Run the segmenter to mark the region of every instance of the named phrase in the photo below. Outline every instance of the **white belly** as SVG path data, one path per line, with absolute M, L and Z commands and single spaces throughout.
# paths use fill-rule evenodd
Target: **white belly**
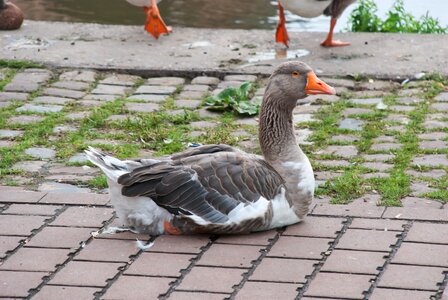
M 285 9 L 299 16 L 306 18 L 313 18 L 322 15 L 325 9 L 331 2 L 331 0 L 326 1 L 306 0 L 280 0 L 281 4 L 283 5 Z
M 151 1 L 149 0 L 126 0 L 126 1 L 135 6 L 144 7 L 142 6 L 151 7 Z M 156 0 L 157 4 L 158 3 L 162 0 Z

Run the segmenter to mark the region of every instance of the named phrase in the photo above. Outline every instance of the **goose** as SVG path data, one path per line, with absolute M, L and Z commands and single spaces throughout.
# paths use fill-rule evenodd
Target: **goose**
M 335 94 L 335 90 L 318 78 L 309 66 L 302 62 L 290 61 L 279 65 L 269 79 L 262 103 L 259 121 L 259 139 L 263 156 L 252 155 L 224 144 L 206 145 L 189 149 L 164 159 L 119 160 L 91 147 L 85 151 L 89 160 L 103 171 L 107 177 L 111 201 L 121 222 L 133 231 L 148 233 L 152 235 L 209 233 L 220 234 L 248 233 L 286 226 L 301 221 L 308 212 L 309 206 L 313 198 L 315 186 L 313 170 L 307 157 L 296 142 L 292 119 L 297 100 L 312 94 Z
M 329 32 L 325 40 L 321 42 L 321 46 L 328 47 L 347 46 L 351 43 L 333 40 L 333 31 L 338 19 L 346 8 L 357 0 L 278 0 L 279 20 L 276 32 L 276 42 L 281 43 L 288 47 L 289 38 L 286 27 L 286 21 L 284 13 L 284 8 L 299 16 L 307 18 L 313 18 L 323 14 L 331 17 Z
M 12 3 L 10 3 L 5 0 L 0 0 L 0 30 L 14 30 L 20 28 L 23 22 L 24 18 L 23 12 L 17 6 Z
M 166 26 L 159 12 L 157 5 L 161 0 L 125 0 L 129 3 L 135 6 L 143 7 L 147 17 L 146 16 L 145 30 L 158 39 L 161 34 L 168 34 L 172 32 L 172 28 L 170 26 Z

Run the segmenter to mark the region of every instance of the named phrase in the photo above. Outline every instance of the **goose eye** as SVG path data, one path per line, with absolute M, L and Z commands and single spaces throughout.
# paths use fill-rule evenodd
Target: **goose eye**
M 292 71 L 292 76 L 295 77 L 299 77 L 300 75 L 300 73 L 296 71 L 294 71 L 293 73 Z

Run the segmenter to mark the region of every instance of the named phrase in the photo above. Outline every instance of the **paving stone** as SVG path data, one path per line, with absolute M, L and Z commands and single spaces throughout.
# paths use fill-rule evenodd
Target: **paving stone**
M 26 69 L 22 72 L 17 73 L 14 77 L 14 80 L 23 81 L 28 81 L 38 83 L 43 83 L 49 80 L 52 76 L 52 72 L 48 70 L 44 69 L 36 68 L 30 68 Z
M 390 114 L 383 120 L 387 121 L 401 124 L 405 125 L 409 124 L 410 121 L 408 117 L 404 115 L 396 114 Z
M 134 122 L 132 121 L 137 121 L 138 119 L 137 117 L 130 115 L 111 115 L 105 120 L 108 121 L 129 121 L 127 120 Z
M 194 128 L 214 128 L 218 126 L 218 123 L 209 121 L 194 121 L 196 122 L 191 122 L 190 125 Z
M 78 120 L 83 119 L 89 116 L 90 113 L 88 112 L 77 112 L 75 113 L 70 113 L 66 115 L 65 116 L 66 119 L 71 120 Z
M 441 93 L 434 98 L 435 101 L 443 102 L 447 102 L 448 100 L 448 93 L 446 92 L 442 92 L 444 93 Z
M 127 241 L 110 239 L 95 239 L 85 246 L 85 248 L 73 259 L 78 260 L 96 261 L 113 262 L 130 262 L 130 255 L 136 255 L 140 249 L 135 246 L 135 243 Z
M 98 288 L 78 287 L 62 286 L 58 286 L 44 285 L 40 290 L 32 299 L 39 300 L 49 300 L 72 299 L 94 299 L 94 293 L 102 291 Z
M 317 171 L 313 173 L 315 174 L 314 175 L 316 180 L 326 181 L 329 180 L 342 176 L 343 174 L 342 172 L 320 171 L 322 172 Z
M 250 118 L 246 117 L 248 118 L 239 118 L 235 120 L 235 124 L 240 125 L 257 126 L 258 126 L 259 123 L 258 122 L 255 118 Z
M 324 106 L 320 105 L 311 105 L 310 103 L 306 103 L 308 104 L 300 105 L 296 106 L 296 107 L 293 111 L 294 114 L 312 114 L 317 112 Z M 262 100 L 262 98 L 259 99 Z
M 353 135 L 336 135 L 332 137 L 332 141 L 339 142 L 345 142 L 350 143 L 355 142 L 360 140 L 360 137 Z
M 92 108 L 99 107 L 104 104 L 103 102 L 95 100 L 81 100 L 77 102 L 78 105 L 84 108 Z
M 62 126 L 58 126 L 54 127 L 53 132 L 53 133 L 58 134 L 62 134 L 70 132 L 74 132 L 78 130 L 78 128 L 68 125 L 60 125 Z
M 209 86 L 205 85 L 188 84 L 183 86 L 183 91 L 191 91 L 204 92 L 208 92 L 209 90 Z
M 28 93 L 14 92 L 0 92 L 0 101 L 25 101 L 27 100 L 29 95 Z
M 294 284 L 284 283 L 262 282 L 246 282 L 242 290 L 239 291 L 235 298 L 236 299 L 257 299 L 261 300 L 278 299 L 294 299 L 298 293 L 297 290 L 298 286 Z
M 90 207 L 69 207 L 56 218 L 52 223 L 52 225 L 66 226 L 89 227 L 101 227 L 105 221 L 109 220 L 112 216 L 112 209 L 108 208 Z
M 98 173 L 98 169 L 85 166 L 84 167 L 70 166 L 61 165 L 57 164 L 53 164 L 48 170 L 49 174 L 69 174 L 82 175 L 86 175 L 90 174 L 91 175 L 96 174 Z
M 396 125 L 390 126 L 392 125 L 387 125 L 386 124 L 385 129 L 392 132 L 397 132 L 401 133 L 405 131 L 406 130 L 404 126 L 402 125 Z
M 85 96 L 86 94 L 85 92 L 66 89 L 56 88 L 45 88 L 42 93 L 45 95 L 59 97 L 74 99 L 79 99 Z
M 196 111 L 198 112 L 200 118 L 215 118 L 221 115 L 219 112 L 212 111 L 205 108 L 202 108 Z
M 442 111 L 444 112 L 448 111 L 448 103 L 444 102 L 446 103 L 434 103 L 430 105 L 430 108 L 438 111 Z
M 444 224 L 436 224 L 426 223 L 414 222 L 406 237 L 405 236 L 405 241 L 414 242 L 434 243 L 443 244 L 448 244 L 448 227 Z
M 19 246 L 21 241 L 25 240 L 25 237 L 9 236 L 0 236 L 0 258 L 4 258 L 5 257 L 7 252 L 13 250 Z
M 87 100 L 91 101 L 92 100 L 104 102 L 109 102 L 119 98 L 120 97 L 119 95 L 109 94 L 89 94 L 85 96 L 84 95 L 83 100 Z
M 61 106 L 65 105 L 72 101 L 76 101 L 74 99 L 70 98 L 64 98 L 52 96 L 40 96 L 33 99 L 32 103 L 41 104 L 42 104 L 63 105 Z
M 358 152 L 356 146 L 355 146 L 349 145 L 351 146 L 329 146 L 326 148 L 318 152 L 318 154 L 323 154 L 334 155 L 339 156 L 345 158 L 351 158 L 357 156 Z
M 173 94 L 176 90 L 176 86 L 166 86 L 146 85 L 141 85 L 135 92 L 135 94 L 149 94 L 168 95 Z
M 306 99 L 311 102 L 319 101 L 321 102 L 330 103 L 334 103 L 338 101 L 339 101 L 340 97 L 336 95 L 311 95 L 306 98 Z M 260 94 L 261 96 L 264 95 L 264 91 L 263 89 L 263 93 Z
M 392 166 L 394 165 L 385 163 L 379 162 L 365 162 L 361 164 L 364 167 L 378 171 L 382 172 L 390 170 L 394 167 Z
M 271 231 L 255 232 L 250 234 L 244 235 L 223 235 L 218 238 L 214 243 L 221 244 L 225 244 L 248 245 L 254 245 L 267 246 L 270 240 L 274 238 L 277 234 L 277 230 L 269 230 Z
M 151 277 L 129 276 L 121 276 L 107 291 L 105 295 L 100 298 L 103 299 L 158 299 L 159 294 L 164 294 L 168 291 L 171 280 L 172 279 Z
M 326 251 L 329 247 L 330 239 L 320 238 L 299 237 L 287 236 L 281 236 L 271 249 L 271 250 L 268 254 L 269 257 L 301 258 L 318 259 L 322 259 L 322 253 Z M 298 248 L 297 245 L 302 245 Z
M 314 265 L 318 263 L 318 261 L 310 260 L 287 259 L 273 258 L 264 258 L 255 270 L 255 272 L 250 276 L 249 280 L 266 281 L 270 281 L 290 283 L 305 283 L 307 279 L 305 277 L 310 276 L 314 269 Z
M 345 233 L 341 238 L 336 246 L 337 249 L 359 250 L 370 251 L 381 251 L 388 252 L 391 250 L 391 246 L 397 242 L 397 232 L 379 231 L 374 230 L 348 229 Z
M 0 290 L 0 297 L 28 297 L 28 290 L 35 288 L 42 282 L 42 277 L 49 275 L 45 272 L 18 272 L 4 271 L 0 271 L 0 286 L 2 287 Z
M 313 133 L 313 131 L 307 128 L 303 128 L 305 129 L 295 129 L 295 133 L 297 142 L 299 145 L 311 145 L 314 143 L 310 141 L 309 140 L 309 139 Z
M 437 154 L 439 155 L 428 155 L 417 157 L 416 157 L 412 160 L 413 165 L 422 166 L 434 167 L 441 166 L 447 167 L 448 165 L 448 159 L 446 155 L 442 154 Z
M 68 71 L 61 74 L 59 79 L 62 80 L 74 81 L 93 82 L 97 79 L 95 78 L 97 74 L 95 71 L 83 70 L 75 70 L 73 71 Z
M 79 91 L 84 91 L 90 88 L 90 84 L 86 82 L 74 81 L 58 81 L 54 83 L 53 82 L 52 87 L 64 89 Z
M 193 299 L 198 300 L 221 300 L 230 297 L 230 294 L 216 293 L 195 292 L 178 291 L 174 291 L 170 296 L 169 299 L 172 300 L 189 300 Z
M 381 98 L 362 98 L 358 99 L 350 99 L 350 103 L 351 102 L 355 104 L 366 105 L 376 105 L 382 102 L 383 99 Z
M 443 129 L 448 127 L 448 122 L 433 120 L 426 120 L 423 124 L 423 126 L 427 129 Z
M 327 259 L 321 269 L 323 271 L 346 273 L 350 273 L 369 274 L 375 275 L 379 273 L 378 268 L 383 266 L 385 262 L 385 254 L 376 252 L 355 251 L 341 250 L 335 249 Z
M 284 235 L 301 236 L 316 237 L 331 238 L 335 238 L 337 234 L 342 228 L 344 219 L 340 218 L 329 218 L 315 217 L 309 216 L 303 221 L 297 224 L 286 227 L 288 228 L 281 234 Z
M 388 207 L 385 212 L 383 216 L 385 218 L 403 219 L 418 220 L 441 221 L 448 221 L 448 215 L 447 211 L 441 209 L 429 208 L 424 209 L 424 210 L 420 207 L 416 208 L 412 208 Z
M 393 111 L 402 112 L 410 112 L 414 110 L 416 108 L 412 106 L 400 105 L 393 105 L 395 106 L 390 106 L 389 109 Z
M 193 100 L 202 100 L 207 94 L 207 92 L 188 91 L 182 91 L 177 97 L 178 99 Z
M 45 117 L 28 115 L 24 115 L 22 116 L 17 116 L 9 118 L 8 121 L 9 124 L 18 124 L 22 125 L 34 123 L 42 121 L 44 118 Z
M 93 94 L 99 94 L 118 95 L 124 95 L 131 90 L 129 88 L 125 86 L 107 85 L 103 84 L 99 84 L 95 89 L 90 92 Z
M 151 276 L 178 277 L 181 275 L 181 270 L 186 269 L 190 265 L 191 261 L 194 257 L 193 255 L 181 254 L 150 253 L 142 253 L 123 274 L 128 275 Z
M 176 289 L 183 290 L 202 291 L 224 293 L 231 293 L 233 290 L 232 286 L 239 284 L 242 279 L 242 274 L 247 271 L 240 269 L 224 268 L 208 267 L 194 267 L 185 277 Z
M 357 86 L 357 88 L 372 90 L 388 91 L 396 89 L 400 87 L 398 83 L 390 81 L 370 80 L 366 82 L 360 82 Z
M 37 203 L 44 195 L 45 197 L 45 193 L 34 192 L 26 191 L 21 188 L 14 187 L 0 186 L 0 203 L 5 202 L 10 203 L 8 202 L 21 203 Z
M 440 288 L 436 283 L 442 283 L 444 276 L 444 269 L 442 268 L 431 267 L 396 265 L 393 264 L 388 266 L 386 270 L 378 284 L 378 287 L 409 289 L 429 290 L 436 291 Z
M 208 236 L 202 235 L 180 236 L 176 236 L 164 235 L 158 237 L 154 245 L 147 251 L 154 252 L 177 253 L 198 254 L 201 250 L 202 247 L 207 245 L 210 241 Z
M 359 218 L 355 218 L 350 225 L 349 228 L 362 229 L 372 229 L 386 231 L 403 231 L 403 227 L 406 223 L 403 221 L 394 220 L 386 219 L 371 219 Z
M 127 100 L 132 100 L 148 102 L 154 102 L 158 103 L 163 102 L 167 100 L 169 96 L 165 95 L 146 94 L 141 94 L 139 95 L 133 95 L 127 98 Z
M 64 262 L 68 257 L 69 252 L 64 249 L 49 249 L 27 248 L 21 248 L 11 256 L 0 266 L 0 270 L 27 271 L 45 271 L 49 272 L 54 271 L 56 267 Z
M 106 280 L 111 279 L 119 272 L 118 268 L 122 267 L 126 264 L 120 263 L 89 262 L 77 261 L 71 261 L 50 280 L 49 284 L 58 285 L 76 286 L 97 287 L 103 287 L 107 285 Z M 130 291 L 129 286 L 126 290 Z
M 8 214 L 27 215 L 34 215 L 51 216 L 55 214 L 56 210 L 60 209 L 62 207 L 60 206 L 49 205 L 23 204 L 12 204 L 3 212 Z
M 24 132 L 25 131 L 19 130 L 0 130 L 0 139 L 6 138 L 11 139 L 9 138 L 14 138 L 23 136 Z
M 158 104 L 152 103 L 126 103 L 125 105 L 125 109 L 130 110 L 128 111 L 135 112 L 148 113 L 158 111 L 160 108 Z
M 361 178 L 365 179 L 378 178 L 389 178 L 390 176 L 390 174 L 388 173 L 378 172 L 374 172 L 376 173 L 369 173 L 361 174 Z
M 37 229 L 43 225 L 44 221 L 48 217 L 38 216 L 31 216 L 9 215 L 3 215 L 0 219 L 0 234 L 5 235 L 17 235 L 26 236 L 30 235 L 32 230 Z
M 251 267 L 253 261 L 255 261 L 260 255 L 260 250 L 261 250 L 259 246 L 245 245 L 233 245 L 217 244 L 213 244 L 203 255 L 197 263 L 197 265 L 213 266 L 224 267 L 243 267 L 247 268 Z
M 440 140 L 448 138 L 448 133 L 442 132 L 430 132 L 428 133 L 418 134 L 418 138 L 422 140 Z
M 149 78 L 146 80 L 146 84 L 151 85 L 171 86 L 177 86 L 182 85 L 185 83 L 185 79 L 184 78 L 176 77 L 159 77 L 155 78 Z
M 362 158 L 367 161 L 381 162 L 385 162 L 394 159 L 395 156 L 392 154 L 365 154 L 367 155 L 363 155 Z
M 399 97 L 401 98 L 397 98 L 396 101 L 397 103 L 402 104 L 410 105 L 417 104 L 421 102 L 422 102 L 422 100 L 416 97 Z
M 364 126 L 365 122 L 361 120 L 351 119 L 353 118 L 346 118 L 342 120 L 339 125 L 339 129 L 344 129 L 356 131 L 361 131 L 363 126 Z
M 8 92 L 34 92 L 38 90 L 39 88 L 39 84 L 34 82 L 24 81 L 18 81 L 14 80 L 5 86 L 4 85 L 3 91 Z
M 95 228 L 89 228 L 67 227 L 48 226 L 44 228 L 34 236 L 31 239 L 26 245 L 28 247 L 57 248 L 74 249 L 79 248 L 81 242 L 85 242 L 91 237 L 91 233 L 97 229 Z
M 329 167 L 347 167 L 351 165 L 348 161 L 342 160 L 316 160 L 315 162 L 321 165 Z
M 448 245 L 426 244 L 404 242 L 401 246 L 392 260 L 392 263 L 405 264 L 420 265 L 429 266 L 448 267 Z
M 254 82 L 257 80 L 257 76 L 253 75 L 228 75 L 224 77 L 225 82 L 226 81 L 237 81 L 244 82 L 248 81 L 250 82 Z
M 33 148 L 29 148 L 25 150 L 25 154 L 29 155 L 35 158 L 46 159 L 51 159 L 55 157 L 56 153 L 54 150 L 48 148 L 44 148 L 34 147 Z
M 433 293 L 424 291 L 410 290 L 393 289 L 375 288 L 369 300 L 382 300 L 386 299 L 401 300 L 410 300 L 408 299 L 417 300 L 426 300 L 430 299 Z
M 405 207 L 413 207 L 418 208 L 416 207 L 425 208 L 430 207 L 437 208 L 441 208 L 442 204 L 440 202 L 428 199 L 415 197 L 406 197 L 400 200 L 404 208 Z
M 42 192 L 59 193 L 89 193 L 91 189 L 85 188 L 81 188 L 77 186 L 69 184 L 50 181 L 46 181 L 38 185 L 38 190 Z
M 438 179 L 446 175 L 447 174 L 445 170 L 441 169 L 434 169 L 424 172 L 423 170 L 422 172 L 414 170 L 408 170 L 407 169 L 406 174 L 416 177 L 430 177 L 436 179 Z
M 220 80 L 220 79 L 216 77 L 200 76 L 199 77 L 195 77 L 191 82 L 192 84 L 199 85 L 215 85 L 219 84 Z
M 173 103 L 175 103 L 175 106 L 185 108 L 191 109 L 195 109 L 202 105 L 202 101 L 198 100 L 177 100 Z
M 355 115 L 366 114 L 373 113 L 373 111 L 372 109 L 362 108 L 346 108 L 343 112 L 342 110 L 342 115 L 346 117 L 348 116 Z
M 12 147 L 18 144 L 17 143 L 17 142 L 10 141 L 0 140 L 0 148 L 3 148 Z
M 367 291 L 371 285 L 370 280 L 373 279 L 373 276 L 362 275 L 329 273 L 319 273 L 311 283 L 304 295 L 309 296 L 339 298 L 362 299 L 364 298 L 363 292 Z
M 437 140 L 435 141 L 423 141 L 419 142 L 419 148 L 423 150 L 435 150 L 440 149 L 440 150 L 448 148 L 448 142 L 444 141 Z
M 117 85 L 132 86 L 137 82 L 135 81 L 141 80 L 141 77 L 133 75 L 123 74 L 111 74 L 104 79 L 99 82 L 102 84 Z
M 403 146 L 402 144 L 388 143 L 385 143 L 381 144 L 373 144 L 370 148 L 371 150 L 376 151 L 387 151 L 399 149 Z
M 412 193 L 411 194 L 412 196 L 416 196 L 421 195 L 426 193 L 435 191 L 435 189 L 430 187 L 429 188 L 429 184 L 425 182 L 412 182 L 410 188 Z
M 11 101 L 3 101 L 5 102 L 0 102 L 0 109 L 3 108 L 8 107 L 14 103 Z
M 387 93 L 383 91 L 373 90 L 364 90 L 362 91 L 350 91 L 353 97 L 356 98 L 363 98 L 376 97 L 380 97 L 387 96 Z M 341 94 L 341 92 L 337 91 L 338 94 Z
M 297 114 L 293 115 L 293 123 L 298 123 L 311 122 L 318 121 L 316 120 L 313 114 Z
M 394 136 L 379 136 L 375 138 L 372 141 L 375 143 L 392 143 L 396 141 L 396 140 Z
M 46 113 L 54 113 L 62 111 L 63 107 L 64 106 L 56 105 L 38 105 L 30 104 L 26 104 L 16 109 L 17 112 L 27 112 Z

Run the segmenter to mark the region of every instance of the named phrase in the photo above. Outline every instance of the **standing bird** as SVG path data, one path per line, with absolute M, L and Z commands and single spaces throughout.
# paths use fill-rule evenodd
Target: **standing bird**
M 24 18 L 23 12 L 17 6 L 12 3 L 6 2 L 6 0 L 0 0 L 0 30 L 14 30 L 20 28 L 23 22 Z
M 307 213 L 314 194 L 315 185 L 312 167 L 307 157 L 302 151 L 296 141 L 293 121 L 293 112 L 298 100 L 310 94 L 335 94 L 335 90 L 316 77 L 310 67 L 301 62 L 287 62 L 278 66 L 268 81 L 261 109 L 260 118 L 259 139 L 263 157 L 249 154 L 226 145 L 208 145 L 190 149 L 161 160 L 149 159 L 123 161 L 105 154 L 91 147 L 86 152 L 88 159 L 100 168 L 107 176 L 111 200 L 119 218 L 125 225 L 139 232 L 154 234 L 227 233 L 247 233 L 285 226 L 301 221 Z
M 276 36 L 276 42 L 283 43 L 287 48 L 289 39 L 285 24 L 286 24 L 286 21 L 283 7 L 295 14 L 307 18 L 311 18 L 319 16 L 323 14 L 331 17 L 330 24 L 330 30 L 325 40 L 321 44 L 322 46 L 327 47 L 345 46 L 350 45 L 350 43 L 333 40 L 333 31 L 338 19 L 346 8 L 357 0 L 278 0 L 279 15 L 280 19 L 277 27 Z
M 172 32 L 172 28 L 166 25 L 160 15 L 157 5 L 161 0 L 125 0 L 135 6 L 143 7 L 147 17 L 146 16 L 145 30 L 158 39 L 161 34 L 168 34 Z

